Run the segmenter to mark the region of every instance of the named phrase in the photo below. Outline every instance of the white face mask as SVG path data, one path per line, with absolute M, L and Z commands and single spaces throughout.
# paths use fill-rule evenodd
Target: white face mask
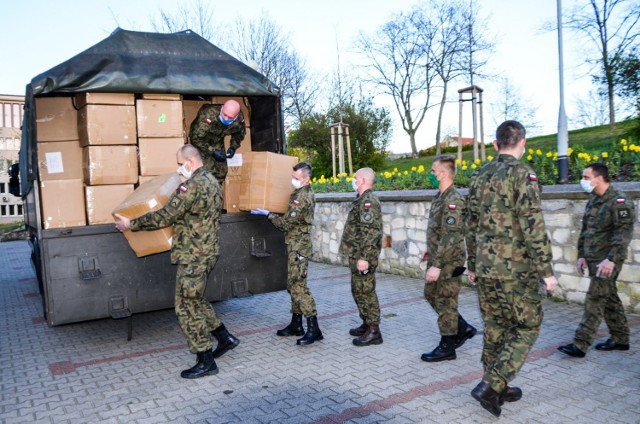
M 594 188 L 589 180 L 581 179 L 580 181 L 580 185 L 583 191 L 587 193 L 592 193 L 592 192 Z
M 177 173 L 182 175 L 183 176 L 188 179 L 191 178 L 192 174 L 192 170 L 187 171 L 183 163 L 177 170 Z
M 357 192 L 358 190 L 358 186 L 356 182 L 356 179 L 354 178 L 351 183 L 352 185 L 353 190 Z
M 295 189 L 299 189 L 303 186 L 302 182 L 294 178 L 292 178 L 291 183 Z

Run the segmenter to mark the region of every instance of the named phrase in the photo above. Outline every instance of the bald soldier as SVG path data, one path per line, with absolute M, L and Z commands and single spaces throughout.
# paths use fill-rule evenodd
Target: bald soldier
M 228 171 L 227 159 L 232 158 L 244 139 L 246 131 L 243 113 L 240 109 L 240 104 L 235 100 L 228 100 L 222 105 L 206 104 L 201 107 L 190 127 L 189 139 L 191 144 L 198 148 L 203 153 L 203 166 L 212 173 L 222 187 Z M 230 145 L 225 154 L 224 147 L 224 137 L 230 135 Z
M 181 377 L 191 379 L 216 374 L 218 370 L 214 359 L 239 345 L 239 340 L 229 333 L 222 322 L 218 319 L 212 306 L 204 296 L 209 273 L 215 266 L 219 252 L 218 234 L 220 225 L 220 212 L 222 205 L 222 199 L 218 182 L 203 166 L 201 154 L 193 145 L 185 144 L 177 151 L 178 172 L 187 179 L 169 199 L 165 207 L 132 220 L 117 214 L 116 228 L 121 231 L 154 230 L 170 226 L 174 227 L 171 252 L 171 262 L 177 265 L 175 300 L 175 309 L 179 324 L 187 340 L 189 351 L 197 356 L 196 366 L 181 372 Z M 216 350 L 212 351 L 211 333 L 218 340 Z
M 351 329 L 348 334 L 358 337 L 352 340 L 354 345 L 359 346 L 380 345 L 383 341 L 379 327 L 380 321 L 380 308 L 376 290 L 375 274 L 381 249 L 382 239 L 382 216 L 380 202 L 372 190 L 375 183 L 375 172 L 370 168 L 361 168 L 356 173 L 352 182 L 353 189 L 357 192 L 357 196 L 348 215 L 341 241 L 340 251 L 348 260 L 351 273 L 351 288 L 353 297 L 357 305 L 360 317 L 363 322 L 359 327 Z

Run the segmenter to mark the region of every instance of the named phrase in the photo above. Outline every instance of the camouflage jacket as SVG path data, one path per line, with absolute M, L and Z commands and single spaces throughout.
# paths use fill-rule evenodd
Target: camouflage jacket
M 315 203 L 314 194 L 310 184 L 295 190 L 291 195 L 287 211 L 285 215 L 281 216 L 274 214 L 270 214 L 268 218 L 278 229 L 285 232 L 285 243 L 287 244 L 289 251 L 296 251 L 301 255 L 307 257 L 311 255 L 312 251 L 311 233 L 314 215 Z
M 627 248 L 632 238 L 635 219 L 635 213 L 633 201 L 627 198 L 625 194 L 616 190 L 611 185 L 602 196 L 593 195 L 586 205 L 583 217 L 581 230 L 578 242 L 578 258 L 584 258 L 589 262 L 599 262 L 607 258 L 617 265 L 621 265 L 627 257 Z
M 443 192 L 439 192 L 433 199 L 429 215 L 427 235 L 427 249 L 429 256 L 427 263 L 428 267 L 434 266 L 441 269 L 441 275 L 446 278 L 450 277 L 456 267 L 463 267 L 466 257 L 464 231 L 465 204 L 462 197 L 457 191 L 456 187 L 452 185 Z
M 220 187 L 214 176 L 202 167 L 196 170 L 190 179 L 180 185 L 164 207 L 131 221 L 131 227 L 133 231 L 158 229 L 174 225 L 171 255 L 172 263 L 184 264 L 209 261 L 219 254 L 218 234 L 220 225 L 220 211 L 222 207 L 222 199 Z
M 191 144 L 198 148 L 202 153 L 205 168 L 218 177 L 219 169 L 224 168 L 222 179 L 226 175 L 227 161 L 218 162 L 214 159 L 213 154 L 214 150 L 221 150 L 226 153 L 224 142 L 224 137 L 230 134 L 230 146 L 238 149 L 245 136 L 246 130 L 242 111 L 231 125 L 226 126 L 221 123 L 219 119 L 220 112 L 222 105 L 205 104 L 200 109 L 196 117 L 190 126 L 189 139 Z
M 547 234 L 544 220 L 541 210 L 540 190 L 535 173 L 530 167 L 510 155 L 499 154 L 495 159 L 481 168 L 472 176 L 467 199 L 466 239 L 468 256 L 467 261 L 469 270 L 484 278 L 518 280 L 531 272 L 537 272 L 540 278 L 553 276 L 551 244 Z
M 359 260 L 359 259 L 366 260 L 372 267 L 376 267 L 381 249 L 382 239 L 382 215 L 380 202 L 371 190 L 367 190 L 356 198 L 348 215 L 342 236 L 340 250 L 341 254 L 349 258 Z

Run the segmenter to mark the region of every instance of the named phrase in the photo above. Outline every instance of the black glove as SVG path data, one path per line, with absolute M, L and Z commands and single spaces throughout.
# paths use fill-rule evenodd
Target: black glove
M 233 147 L 229 147 L 227 151 L 226 156 L 228 158 L 232 158 L 234 156 L 236 149 Z
M 214 150 L 213 152 L 213 156 L 216 161 L 221 162 L 225 162 L 226 160 L 226 156 L 223 150 Z

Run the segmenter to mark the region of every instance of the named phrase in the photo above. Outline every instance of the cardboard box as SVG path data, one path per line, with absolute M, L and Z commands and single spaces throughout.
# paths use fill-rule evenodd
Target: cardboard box
M 84 180 L 87 185 L 97 185 L 126 184 L 137 183 L 138 177 L 138 165 L 137 150 L 136 146 L 90 146 L 83 148 L 83 170 Z
M 167 202 L 182 181 L 175 172 L 157 177 L 140 186 L 126 199 L 115 208 L 112 212 L 113 216 L 117 214 L 127 217 L 129 219 L 135 219 L 147 213 L 161 209 Z M 129 231 L 123 232 L 130 245 L 138 257 L 146 256 L 152 254 L 170 250 L 173 232 L 173 227 L 167 227 L 162 229 L 150 231 L 139 231 L 135 232 Z
M 153 180 L 158 177 L 157 175 L 154 175 L 150 176 L 139 176 L 138 180 L 138 184 L 139 186 Z
M 244 116 L 245 126 L 249 127 L 251 120 L 251 110 L 249 104 L 248 99 L 243 97 L 221 96 L 214 96 L 211 103 L 223 105 L 227 100 L 236 100 L 240 104 L 241 110 Z
M 242 172 L 242 167 L 244 163 L 250 161 L 250 154 L 252 150 L 251 145 L 251 130 L 247 127 L 246 130 L 245 137 L 235 154 L 234 157 L 227 160 L 228 168 L 228 175 L 233 176 L 240 176 Z M 230 147 L 230 136 L 225 136 L 224 141 L 225 151 Z
M 137 100 L 136 104 L 138 135 L 140 137 L 183 137 L 183 126 L 182 101 L 152 100 Z
M 290 195 L 293 190 L 291 179 L 292 167 L 298 163 L 298 158 L 269 152 L 253 152 L 245 156 L 250 156 L 250 160 L 242 166 L 242 172 L 239 205 L 239 210 L 248 211 L 258 208 L 262 208 L 277 213 L 285 213 L 288 207 Z
M 40 190 L 41 206 L 43 229 L 63 228 L 78 226 L 86 226 L 86 221 L 83 182 L 80 178 L 72 180 L 62 180 L 40 181 Z
M 228 175 L 227 176 L 224 182 L 224 188 L 223 192 L 224 196 L 224 204 L 223 208 L 227 210 L 227 213 L 235 213 L 240 212 L 240 201 L 241 175 L 234 176 Z
M 83 107 L 78 113 L 78 126 L 80 146 L 97 145 L 121 145 L 136 144 L 136 112 L 134 106 L 107 105 L 94 105 L 90 104 Z
M 146 176 L 153 175 L 160 175 L 177 171 L 178 167 L 176 157 L 177 150 L 184 144 L 184 138 L 139 138 L 140 175 Z
M 184 133 L 188 136 L 190 129 L 191 124 L 196 117 L 199 110 L 205 104 L 211 104 L 211 101 L 191 100 L 183 100 L 182 103 L 183 112 L 184 120 Z
M 113 209 L 134 192 L 134 188 L 133 184 L 124 184 L 122 185 L 112 185 L 90 186 L 85 186 L 85 196 L 87 219 L 89 225 L 106 224 L 112 224 L 114 221 L 112 214 Z
M 180 101 L 183 99 L 182 98 L 181 94 L 165 93 L 143 93 L 142 96 L 143 99 L 152 100 L 171 100 Z
M 51 97 L 47 98 L 35 98 L 36 114 L 36 134 L 38 142 L 61 141 L 78 141 L 77 112 L 73 105 L 72 97 Z
M 80 93 L 75 95 L 75 106 L 79 109 L 88 104 L 109 105 L 122 105 L 135 106 L 135 97 L 133 93 Z
M 83 179 L 83 162 L 82 149 L 77 141 L 53 142 L 39 143 L 37 147 L 39 176 L 40 180 L 45 181 L 52 180 Z

